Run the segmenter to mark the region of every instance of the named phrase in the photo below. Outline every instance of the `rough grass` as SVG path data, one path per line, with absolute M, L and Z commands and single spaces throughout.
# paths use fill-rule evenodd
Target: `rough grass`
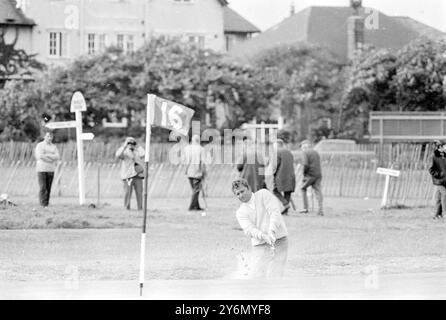
M 19 206 L 0 210 L 0 251 L 0 280 L 63 280 L 74 265 L 78 270 L 82 280 L 132 280 L 137 278 L 139 263 L 141 212 L 123 210 L 120 206 L 121 200 L 110 201 L 111 205 L 94 209 L 76 206 L 76 199 L 56 199 L 50 209 L 39 209 L 26 201 L 18 202 Z M 326 216 L 292 214 L 285 218 L 290 236 L 289 262 L 287 268 L 287 276 L 303 274 L 310 275 L 363 274 L 372 266 L 384 273 L 433 272 L 446 271 L 445 222 L 432 220 L 432 209 L 428 208 L 378 210 L 380 200 L 344 199 L 328 198 L 326 202 Z M 208 199 L 210 207 L 207 216 L 186 211 L 188 200 L 149 200 L 147 263 L 147 278 L 152 279 L 218 279 L 232 277 L 241 258 L 249 249 L 249 241 L 240 230 L 234 215 L 238 203 L 232 199 Z

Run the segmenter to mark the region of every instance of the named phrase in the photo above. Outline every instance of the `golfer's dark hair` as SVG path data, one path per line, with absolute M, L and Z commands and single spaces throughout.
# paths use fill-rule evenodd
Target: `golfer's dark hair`
M 54 130 L 44 127 L 41 131 L 42 138 L 45 137 L 46 134 L 48 133 L 54 136 Z
M 250 187 L 248 181 L 244 179 L 237 179 L 232 182 L 232 190 L 234 194 L 236 190 L 240 189 L 241 186 L 243 186 L 249 189 L 250 189 Z

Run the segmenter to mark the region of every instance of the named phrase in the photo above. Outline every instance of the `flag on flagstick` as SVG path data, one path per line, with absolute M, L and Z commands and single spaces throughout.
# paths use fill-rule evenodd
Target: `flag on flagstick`
M 147 192 L 148 186 L 148 176 L 150 156 L 151 132 L 151 127 L 154 126 L 176 131 L 183 135 L 187 135 L 189 131 L 191 121 L 195 111 L 184 106 L 168 100 L 160 98 L 154 95 L 148 95 L 148 96 L 146 130 L 146 143 L 145 166 L 144 192 L 143 207 L 144 214 L 141 239 L 140 266 L 140 274 L 139 278 L 140 286 L 140 294 L 142 297 L 145 278 L 145 262 L 146 240 L 147 216 L 147 210 L 148 196 Z

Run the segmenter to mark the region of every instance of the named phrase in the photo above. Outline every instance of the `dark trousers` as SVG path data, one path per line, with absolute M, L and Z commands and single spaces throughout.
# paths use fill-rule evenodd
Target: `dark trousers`
M 303 183 L 301 189 L 303 201 L 303 204 L 304 210 L 308 210 L 307 188 L 311 186 L 313 191 L 316 196 L 318 203 L 318 211 L 319 213 L 323 213 L 323 198 L 321 188 L 321 184 L 322 178 L 304 177 Z
M 290 204 L 291 197 L 292 191 L 289 191 L 283 192 L 283 195 L 276 187 L 273 191 L 273 193 L 279 200 L 284 206 Z M 288 210 L 290 209 L 286 209 L 283 213 L 288 213 Z
M 193 193 L 192 194 L 191 202 L 189 208 L 189 210 L 201 210 L 201 208 L 199 204 L 199 196 L 201 189 L 202 178 L 189 178 L 189 180 L 192 190 Z
M 135 190 L 137 205 L 137 209 L 142 211 L 143 207 L 142 203 L 143 185 L 143 179 L 139 178 L 130 178 L 132 179 L 128 179 L 124 180 L 124 193 L 125 191 L 124 200 L 124 205 L 127 210 L 131 210 L 131 202 L 133 188 Z
M 38 172 L 37 175 L 38 175 L 39 193 L 39 197 L 40 205 L 46 208 L 49 204 L 50 194 L 51 192 L 51 188 L 54 176 L 54 172 Z
M 442 209 L 446 207 L 446 187 L 444 186 L 435 186 L 435 216 L 443 216 L 443 212 Z

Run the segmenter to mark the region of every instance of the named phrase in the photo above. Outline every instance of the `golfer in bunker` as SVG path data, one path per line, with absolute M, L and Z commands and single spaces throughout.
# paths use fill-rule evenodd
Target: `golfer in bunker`
M 265 278 L 269 279 L 282 277 L 283 275 L 288 253 L 288 234 L 284 219 L 281 213 L 282 209 L 279 201 L 269 190 L 262 189 L 253 194 L 246 179 L 238 179 L 232 182 L 232 191 L 242 203 L 236 213 L 236 217 L 245 234 L 251 238 L 252 249 L 246 269 L 245 276 L 251 279 L 256 278 Z

